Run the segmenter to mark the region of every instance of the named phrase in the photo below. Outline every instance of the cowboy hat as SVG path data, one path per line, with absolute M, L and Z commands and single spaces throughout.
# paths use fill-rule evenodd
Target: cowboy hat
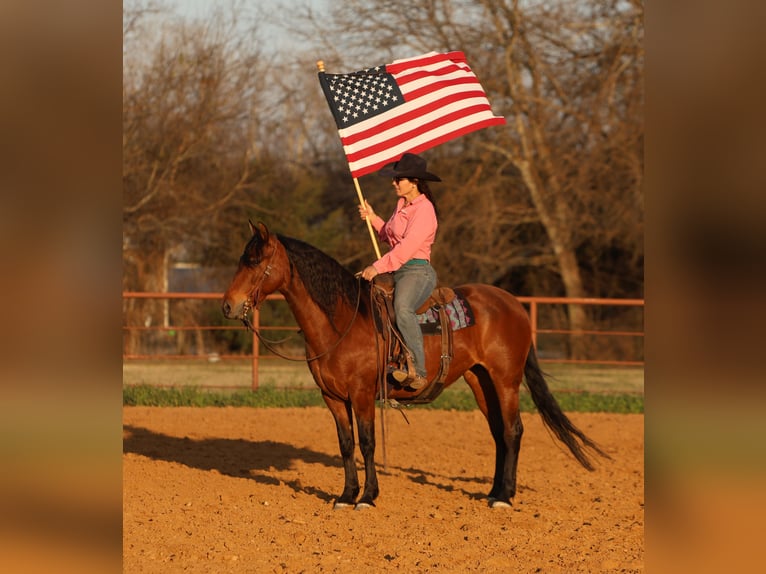
M 410 178 L 439 182 L 443 181 L 436 175 L 426 171 L 427 164 L 426 160 L 412 153 L 405 153 L 398 161 L 384 166 L 378 173 L 383 176 Z

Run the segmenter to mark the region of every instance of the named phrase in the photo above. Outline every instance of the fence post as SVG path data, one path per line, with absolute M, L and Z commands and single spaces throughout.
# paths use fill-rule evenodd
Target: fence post
M 532 340 L 535 351 L 537 348 L 537 323 L 538 317 L 537 302 L 533 300 L 530 303 L 530 319 L 532 331 Z
M 252 319 L 254 330 L 252 336 L 253 340 L 252 361 L 252 375 L 251 390 L 256 392 L 258 388 L 259 344 L 259 340 L 255 332 L 260 328 L 259 321 L 259 311 L 256 307 L 253 311 L 253 319 Z

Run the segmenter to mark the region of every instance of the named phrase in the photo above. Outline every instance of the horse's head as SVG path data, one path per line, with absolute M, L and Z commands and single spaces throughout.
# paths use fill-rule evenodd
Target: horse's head
M 249 321 L 248 314 L 251 309 L 257 308 L 264 299 L 278 288 L 282 281 L 282 271 L 277 265 L 279 241 L 276 236 L 271 234 L 263 223 L 259 223 L 257 227 L 249 220 L 252 237 L 248 242 L 239 261 L 237 270 L 232 281 L 224 295 L 222 305 L 222 311 L 225 317 L 232 319 L 241 319 L 246 325 Z

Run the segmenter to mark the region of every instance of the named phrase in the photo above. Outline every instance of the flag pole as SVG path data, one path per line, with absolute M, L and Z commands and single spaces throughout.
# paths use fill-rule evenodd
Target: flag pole
M 377 258 L 379 259 L 381 258 L 381 254 L 374 230 L 371 222 L 369 216 L 366 216 L 365 219 L 371 239 Z M 353 178 L 359 201 L 361 206 L 365 208 L 365 201 L 357 178 Z
M 368 215 L 365 219 L 370 236 L 377 258 L 381 259 L 381 254 L 378 243 L 377 244 L 376 234 Z M 355 176 L 353 180 L 359 201 L 361 207 L 365 208 L 365 201 L 357 178 Z M 324 63 L 322 60 L 318 60 L 316 64 L 320 73 L 325 73 Z

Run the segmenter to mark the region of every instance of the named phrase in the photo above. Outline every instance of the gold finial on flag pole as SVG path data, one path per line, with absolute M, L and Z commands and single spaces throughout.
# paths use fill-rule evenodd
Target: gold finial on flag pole
M 323 60 L 318 60 L 316 63 L 317 67 L 319 72 L 323 72 L 325 71 L 324 64 Z

